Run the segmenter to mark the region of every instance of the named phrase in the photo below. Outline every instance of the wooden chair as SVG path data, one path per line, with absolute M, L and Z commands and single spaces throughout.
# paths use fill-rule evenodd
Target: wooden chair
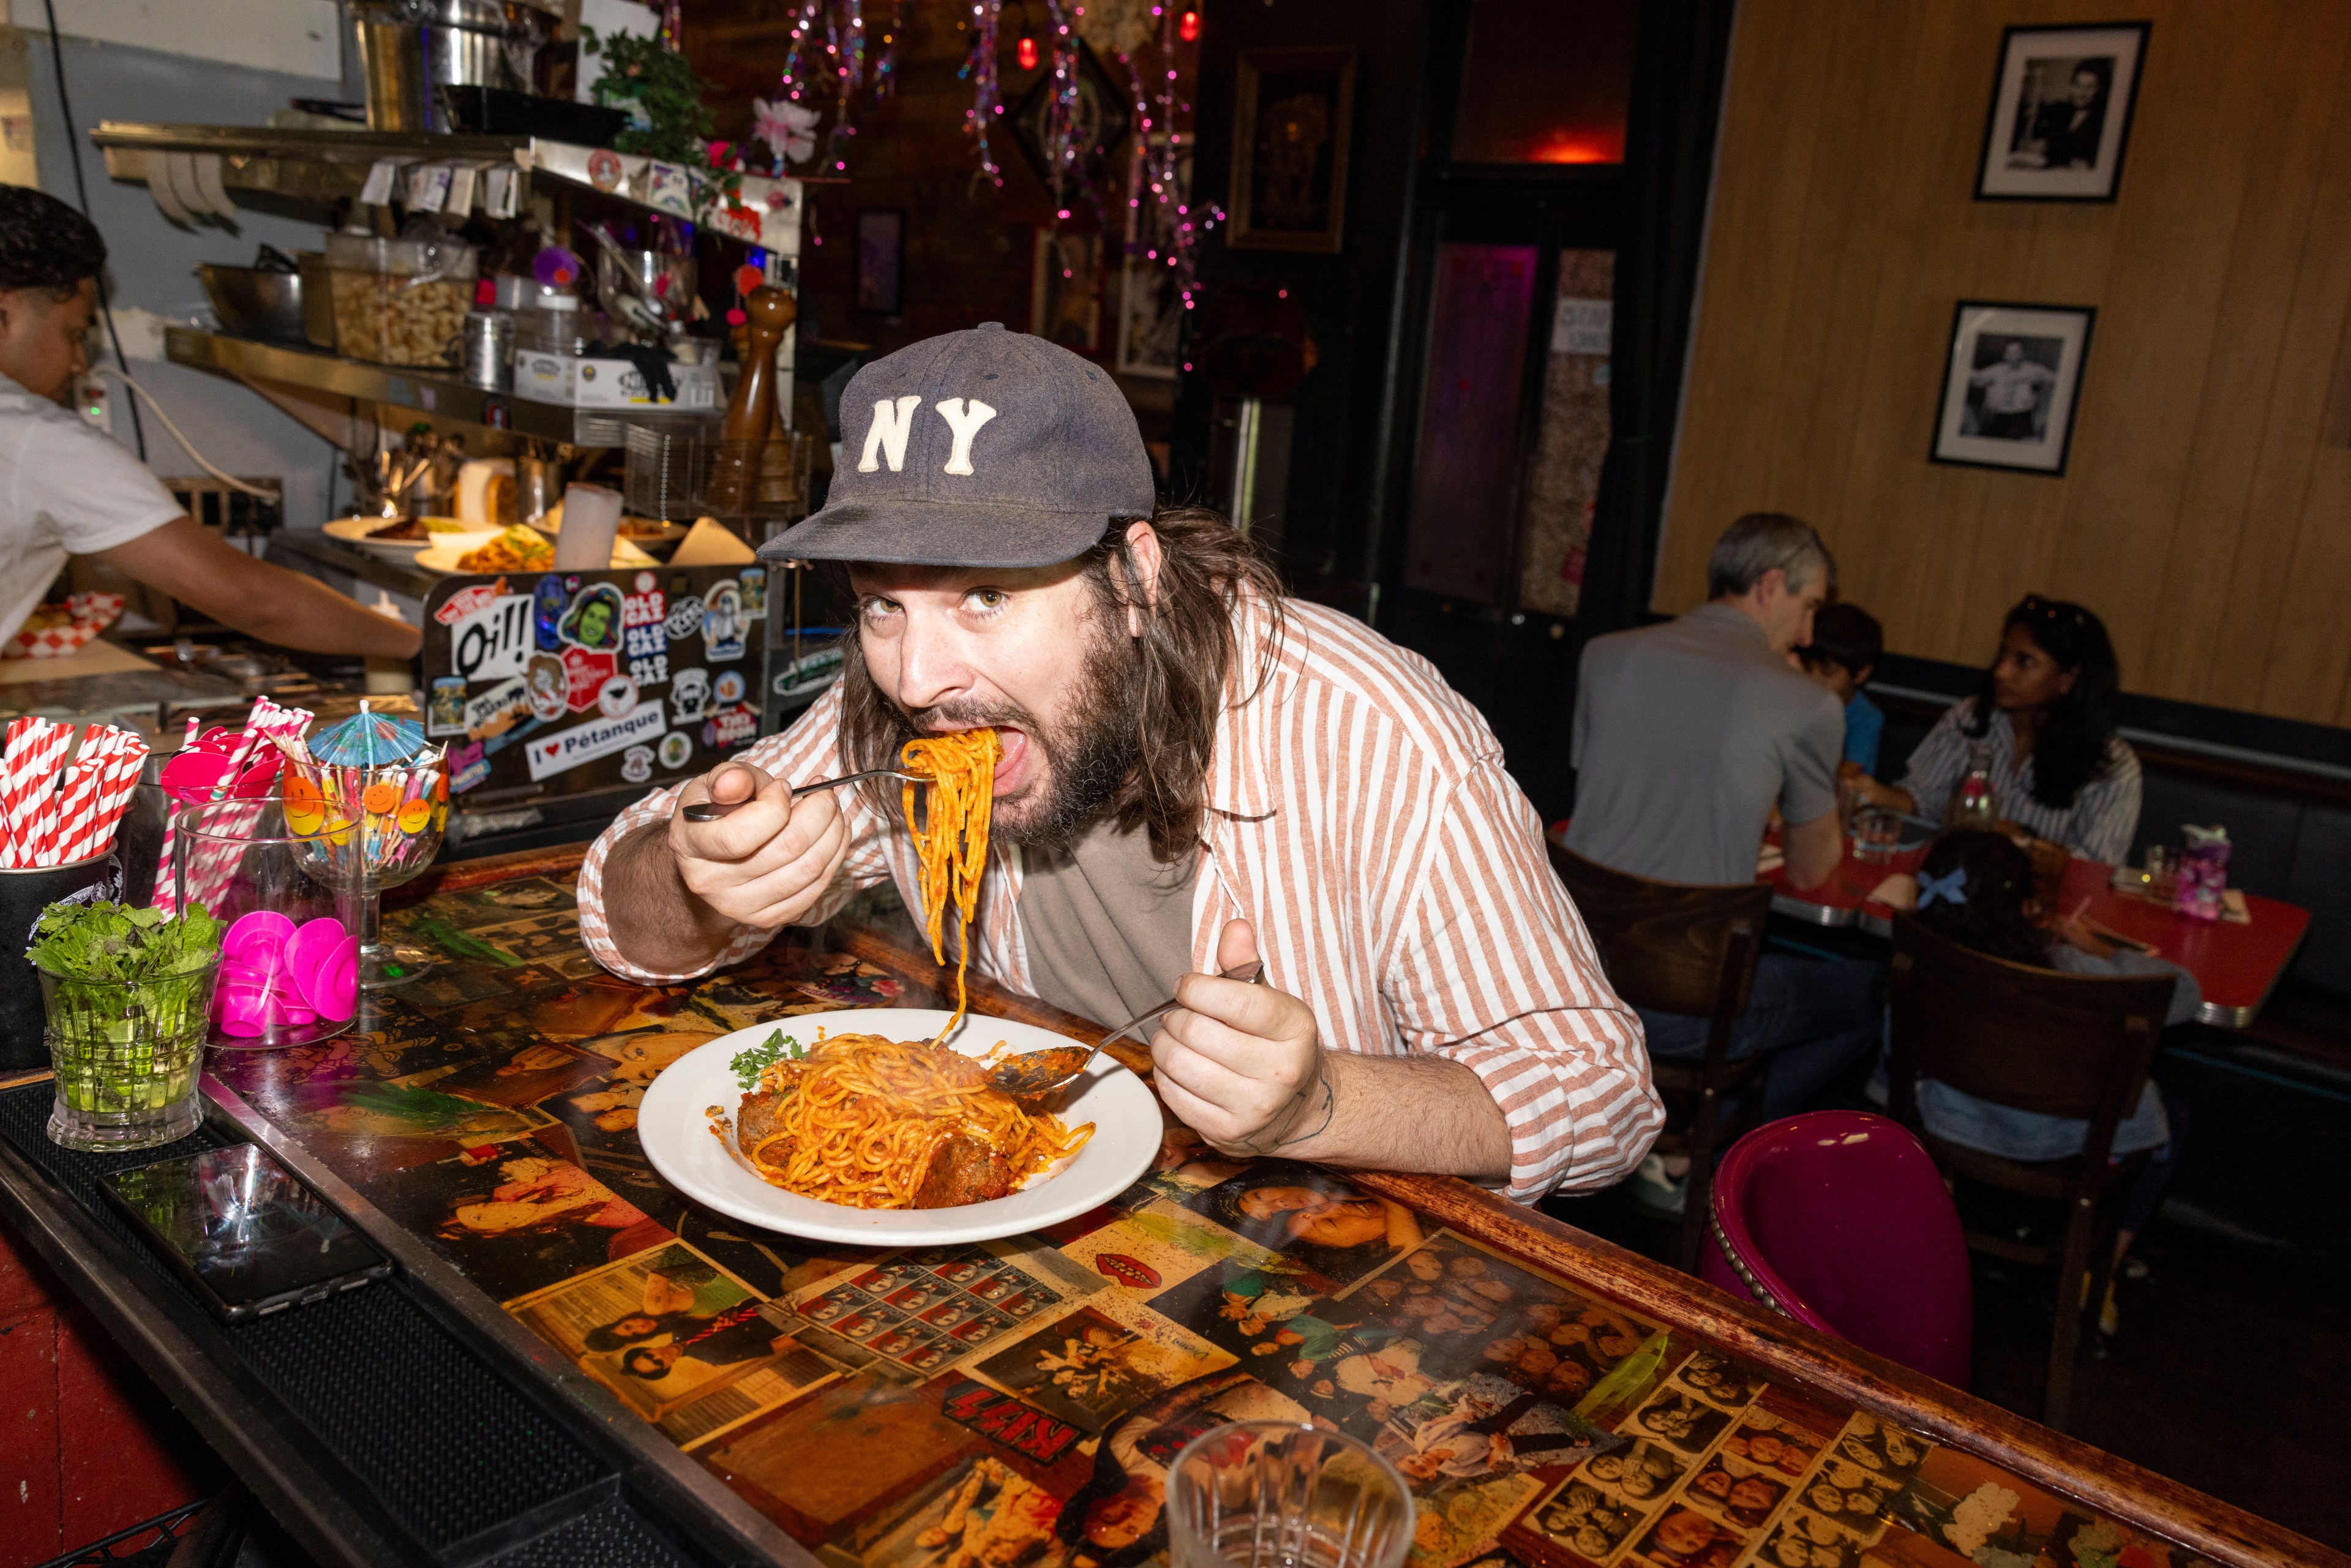
M 1658 882 L 1614 871 L 1552 844 L 1551 860 L 1594 940 L 1606 976 L 1620 997 L 1634 1007 L 1708 1019 L 1705 1057 L 1696 1064 L 1652 1060 L 1654 1080 L 1668 1103 L 1668 1124 L 1655 1147 L 1659 1154 L 1687 1154 L 1691 1163 L 1676 1260 L 1684 1272 L 1695 1271 L 1709 1211 L 1712 1173 L 1717 1153 L 1754 1125 L 1760 1114 L 1763 1056 L 1730 1061 L 1728 1054 L 1733 1027 L 1747 1009 L 1767 925 L 1771 890 L 1768 883 L 1710 886 Z M 1722 1114 L 1722 1102 L 1738 1092 L 1740 1103 L 1734 1117 Z
M 2037 1266 L 2057 1266 L 2057 1304 L 2044 1389 L 2044 1422 L 2061 1430 L 2067 1416 L 2083 1315 L 2104 1300 L 2120 1215 L 2115 1201 L 2147 1157 L 2145 1151 L 2109 1164 L 2116 1128 L 2138 1104 L 2175 985 L 2168 976 L 2118 977 L 2078 977 L 1991 957 L 1938 936 L 1907 914 L 1896 913 L 1894 922 L 1888 1111 L 1918 1136 L 1944 1173 L 2062 1204 L 2068 1213 L 2064 1243 L 2056 1248 L 1970 1229 L 1970 1249 Z M 1922 1076 L 2000 1105 L 2088 1122 L 2081 1155 L 2043 1163 L 2011 1160 L 1938 1138 L 1925 1127 L 1917 1104 L 1917 1082 Z

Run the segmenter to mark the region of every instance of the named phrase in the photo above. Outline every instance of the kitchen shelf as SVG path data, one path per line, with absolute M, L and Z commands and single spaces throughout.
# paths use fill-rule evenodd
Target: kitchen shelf
M 165 332 L 165 356 L 172 362 L 249 381 L 298 388 L 378 404 L 408 408 L 442 418 L 577 445 L 618 446 L 625 443 L 625 425 L 642 423 L 684 430 L 715 428 L 721 415 L 715 410 L 676 410 L 660 405 L 574 409 L 475 387 L 455 376 L 350 360 L 316 350 L 256 340 L 186 327 L 169 327 Z
M 697 214 L 646 199 L 656 169 L 677 169 L 645 157 L 529 137 L 220 126 L 106 120 L 89 132 L 92 141 L 103 151 L 110 177 L 145 183 L 161 171 L 160 157 L 170 152 L 217 157 L 224 188 L 265 193 L 318 204 L 357 197 L 373 164 L 386 158 L 403 164 L 432 162 L 513 163 L 532 175 L 594 191 L 649 210 L 693 219 L 705 228 L 790 258 L 798 256 L 805 189 L 803 181 L 744 175 L 740 199 L 750 218 L 705 207 Z

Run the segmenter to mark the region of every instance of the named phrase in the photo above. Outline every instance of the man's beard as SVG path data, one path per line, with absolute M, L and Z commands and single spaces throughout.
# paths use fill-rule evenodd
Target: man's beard
M 1139 715 L 1142 663 L 1140 650 L 1133 638 L 1102 631 L 1102 617 L 1089 616 L 1085 662 L 1061 723 L 1050 727 L 1021 705 L 947 702 L 909 713 L 885 699 L 883 706 L 897 734 L 890 753 L 924 733 L 992 726 L 1019 727 L 1045 764 L 1041 779 L 1031 762 L 1031 780 L 1018 799 L 994 802 L 991 835 L 1026 848 L 1065 852 L 1102 816 L 1123 787 L 1141 758 Z

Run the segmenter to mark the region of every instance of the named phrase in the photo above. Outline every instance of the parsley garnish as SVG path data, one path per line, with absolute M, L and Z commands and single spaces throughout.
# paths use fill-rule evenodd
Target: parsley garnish
M 756 1092 L 765 1070 L 789 1053 L 792 1060 L 801 1060 L 806 1053 L 795 1038 L 786 1037 L 779 1028 L 760 1044 L 739 1052 L 732 1059 L 730 1066 L 744 1092 Z

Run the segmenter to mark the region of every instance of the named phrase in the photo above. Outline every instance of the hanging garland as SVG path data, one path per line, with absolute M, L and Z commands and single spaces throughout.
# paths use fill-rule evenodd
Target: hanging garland
M 1163 1 L 1149 7 L 1160 19 L 1159 47 L 1164 76 L 1155 102 L 1130 50 L 1119 50 L 1119 57 L 1128 69 L 1139 132 L 1130 168 L 1129 207 L 1136 214 L 1132 233 L 1166 235 L 1164 249 L 1145 243 L 1144 261 L 1173 269 L 1184 310 L 1196 308 L 1198 250 L 1208 231 L 1224 219 L 1224 212 L 1212 204 L 1201 214 L 1194 214 L 1183 172 L 1183 154 L 1189 137 L 1176 130 L 1178 113 L 1190 116 L 1193 105 L 1178 101 L 1176 49 L 1179 37 L 1178 6 Z M 1144 222 L 1140 211 L 1145 199 L 1156 206 L 1155 222 Z M 1196 11 L 1186 11 L 1196 37 Z
M 1132 155 L 1127 204 L 1142 260 L 1173 270 L 1185 310 L 1196 307 L 1198 246 L 1225 214 L 1212 204 L 1196 213 L 1190 204 L 1182 169 L 1189 136 L 1176 128 L 1193 113 L 1177 91 L 1176 47 L 1197 39 L 1198 9 L 1159 0 L 1043 0 L 1050 31 L 1049 84 L 1041 127 L 1046 182 L 1057 224 L 1071 217 L 1074 197 L 1083 197 L 1109 232 L 1097 182 L 1089 177 L 1089 149 L 1081 145 L 1079 107 L 1081 38 L 1125 66 L 1139 136 Z M 857 134 L 861 111 L 894 97 L 904 0 L 893 0 L 876 49 L 865 8 L 880 0 L 792 0 L 796 7 L 776 99 L 755 99 L 755 138 L 768 149 L 776 174 L 815 155 L 822 108 L 832 110 L 832 123 L 818 166 L 845 175 L 847 141 Z M 1003 0 L 968 0 L 972 42 L 957 75 L 971 85 L 972 99 L 964 117 L 977 159 L 975 178 L 1001 187 L 1004 175 L 992 136 L 1006 113 L 998 62 Z M 1156 43 L 1157 82 L 1147 82 L 1136 51 Z M 1147 219 L 1141 209 L 1147 201 L 1158 210 Z M 674 18 L 675 0 L 664 6 Z
M 989 141 L 990 127 L 1004 111 L 997 62 L 998 33 L 1002 0 L 972 0 L 974 39 L 971 51 L 958 76 L 973 81 L 973 107 L 966 112 L 967 127 L 974 136 L 981 176 L 1000 188 L 1003 178 Z
M 902 0 L 892 0 L 879 51 L 872 51 L 864 0 L 802 0 L 793 21 L 777 101 L 755 100 L 756 107 L 780 120 L 788 104 L 809 116 L 797 129 L 812 130 L 817 119 L 814 104 L 830 92 L 835 118 L 823 161 L 836 173 L 846 173 L 845 142 L 855 135 L 861 94 L 878 105 L 895 97 L 897 37 L 903 27 Z M 780 175 L 786 156 L 771 140 Z M 812 57 L 820 37 L 823 59 Z M 798 136 L 787 133 L 784 141 L 797 146 Z M 873 55 L 869 89 L 868 52 Z

